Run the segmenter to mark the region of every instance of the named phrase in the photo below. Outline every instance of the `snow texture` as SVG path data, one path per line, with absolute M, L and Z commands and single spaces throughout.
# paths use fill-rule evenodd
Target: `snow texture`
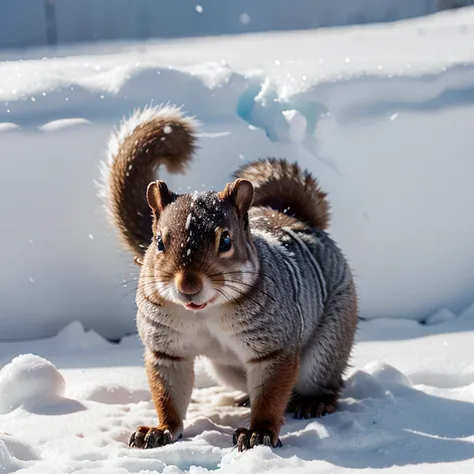
M 258 0 L 241 0 L 229 3 L 218 0 L 203 0 L 196 4 L 187 0 L 175 0 L 166 2 L 153 0 L 83 0 L 79 3 L 74 0 L 3 0 L 0 5 L 0 47 L 6 48 L 103 40 L 142 40 L 155 37 L 203 36 L 279 30 L 290 30 L 391 21 L 433 13 L 440 10 L 461 7 L 474 4 L 474 0 L 330 0 Z
M 99 163 L 106 158 L 108 136 L 119 127 L 122 116 L 154 114 L 158 104 L 173 104 L 200 121 L 197 156 L 185 175 L 160 174 L 178 192 L 223 188 L 233 171 L 244 162 L 263 156 L 284 156 L 309 168 L 328 192 L 333 212 L 330 231 L 352 262 L 360 293 L 362 318 L 397 317 L 435 323 L 428 318 L 443 307 L 457 316 L 472 303 L 473 271 L 474 206 L 471 116 L 474 112 L 474 8 L 469 8 L 393 24 L 302 32 L 274 33 L 135 44 L 58 48 L 51 59 L 43 52 L 32 53 L 30 60 L 0 62 L 0 125 L 2 149 L 0 200 L 3 204 L 0 256 L 5 271 L 0 290 L 0 338 L 4 340 L 49 336 L 76 319 L 105 337 L 116 339 L 135 331 L 134 304 L 137 270 L 129 255 L 121 249 L 103 211 L 95 184 L 100 178 Z M 442 314 L 435 317 L 438 322 L 450 317 Z
M 5 62 L 0 63 L 0 138 L 2 147 L 0 189 L 2 207 L 0 317 L 0 472 L 30 474 L 147 474 L 154 472 L 169 474 L 350 473 L 433 474 L 474 472 L 474 366 L 472 355 L 474 328 L 474 222 L 472 117 L 474 113 L 474 8 L 388 25 L 159 42 L 79 46 L 26 52 L 19 61 L 17 53 L 0 52 Z M 134 304 L 137 270 L 107 224 L 95 183 L 100 178 L 100 163 L 107 160 L 107 143 L 130 133 L 119 119 L 154 114 L 162 103 L 200 119 L 198 151 L 187 175 L 160 175 L 177 192 L 222 188 L 238 165 L 261 156 L 286 156 L 311 169 L 329 195 L 333 212 L 330 230 L 353 265 L 360 293 L 362 321 L 338 412 L 316 420 L 285 420 L 281 449 L 258 448 L 241 454 L 232 449 L 232 431 L 248 424 L 249 410 L 232 406 L 236 393 L 215 385 L 202 360 L 195 362 L 196 385 L 186 419 L 183 442 L 145 452 L 127 448 L 128 437 L 137 426 L 157 423 L 143 365 L 143 348 L 135 333 Z M 42 2 L 5 0 L 0 8 L 12 13 L 30 4 L 29 15 L 22 15 L 23 26 L 31 26 L 30 37 L 18 34 L 0 13 L 0 34 L 36 42 L 34 23 L 41 15 Z M 242 28 L 257 28 L 256 2 L 242 2 L 235 16 Z M 71 39 L 86 23 L 75 1 L 58 2 L 59 9 L 74 11 L 75 24 L 61 23 Z M 434 8 L 433 1 L 399 1 L 390 15 L 415 15 L 414 8 Z M 194 16 L 204 19 L 213 12 L 211 0 L 188 5 Z M 111 20 L 109 33 L 116 28 L 126 37 L 124 25 Z M 381 0 L 372 12 L 377 17 L 389 3 Z M 295 6 L 291 13 L 312 20 Z M 239 3 L 225 4 L 234 14 Z M 453 7 L 439 0 L 436 8 Z M 372 2 L 353 1 L 354 8 Z M 127 2 L 117 1 L 118 13 Z M 347 19 L 347 11 L 336 12 Z
M 214 385 L 200 360 L 196 366 L 196 385 L 185 423 L 184 440 L 163 448 L 144 451 L 128 449 L 127 443 L 130 433 L 139 425 L 157 423 L 143 367 L 141 344 L 135 336 L 127 337 L 119 344 L 108 343 L 75 323 L 51 340 L 3 343 L 0 347 L 0 364 L 7 364 L 0 373 L 1 402 L 0 427 L 0 472 L 63 474 L 67 472 L 118 474 L 155 472 L 168 474 L 221 472 L 256 474 L 266 472 L 307 474 L 312 473 L 372 472 L 441 474 L 445 472 L 472 473 L 474 468 L 474 365 L 472 361 L 472 338 L 474 334 L 474 315 L 424 327 L 413 322 L 392 319 L 361 323 L 358 338 L 339 411 L 320 419 L 294 420 L 287 416 L 282 432 L 283 448 L 272 450 L 263 446 L 241 455 L 231 448 L 233 429 L 248 423 L 248 409 L 232 407 L 233 399 L 239 394 Z M 19 357 L 14 355 L 25 351 L 32 352 Z

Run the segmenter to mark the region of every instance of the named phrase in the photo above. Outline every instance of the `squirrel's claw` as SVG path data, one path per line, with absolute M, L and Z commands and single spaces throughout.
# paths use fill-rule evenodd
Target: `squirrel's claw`
M 327 395 L 311 396 L 305 396 L 297 395 L 290 403 L 288 407 L 288 411 L 294 414 L 294 419 L 302 419 L 319 418 L 332 413 L 336 410 L 338 404 L 337 399 L 338 395 L 326 394 Z
M 233 437 L 233 441 L 234 445 L 238 450 L 240 452 L 248 450 L 253 448 L 259 445 L 263 445 L 277 448 L 282 446 L 281 440 L 277 438 L 277 442 L 273 445 L 272 440 L 274 436 L 270 431 L 264 430 L 251 430 L 244 428 L 238 428 L 234 433 Z
M 173 443 L 172 436 L 170 431 L 166 429 L 152 428 L 141 426 L 130 436 L 129 443 L 130 448 L 146 449 L 150 449 L 167 445 Z

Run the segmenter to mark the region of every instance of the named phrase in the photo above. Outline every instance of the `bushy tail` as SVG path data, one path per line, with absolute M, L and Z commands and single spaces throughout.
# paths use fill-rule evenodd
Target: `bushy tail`
M 123 120 L 117 130 L 112 133 L 108 145 L 107 160 L 101 163 L 101 179 L 99 185 L 99 195 L 102 199 L 109 218 L 118 231 L 123 242 L 137 258 L 142 256 L 152 240 L 152 215 L 146 199 L 146 190 L 149 183 L 157 179 L 156 174 L 159 165 L 165 165 L 170 173 L 182 173 L 191 160 L 195 146 L 195 135 L 197 124 L 193 119 L 183 115 L 180 109 L 172 106 L 158 106 L 136 111 L 131 117 Z
M 243 178 L 252 182 L 255 188 L 253 206 L 264 206 L 291 215 L 300 220 L 321 229 L 325 229 L 329 226 L 330 216 L 330 206 L 326 198 L 326 194 L 320 188 L 315 178 L 306 170 L 302 170 L 297 163 L 289 163 L 283 159 L 268 158 L 248 163 L 240 168 L 234 175 L 235 178 Z

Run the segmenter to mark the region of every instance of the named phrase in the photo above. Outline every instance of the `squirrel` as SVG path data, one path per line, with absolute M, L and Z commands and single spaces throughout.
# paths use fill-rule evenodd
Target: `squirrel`
M 138 334 L 143 343 L 146 374 L 159 422 L 157 427 L 139 426 L 129 439 L 129 447 L 148 449 L 169 444 L 182 438 L 184 420 L 194 384 L 194 359 L 200 355 L 206 358 L 216 379 L 226 385 L 245 393 L 250 410 L 250 425 L 235 430 L 233 442 L 240 452 L 258 445 L 281 447 L 280 429 L 288 412 L 298 419 L 324 416 L 336 410 L 353 345 L 358 321 L 358 299 L 352 273 L 346 258 L 327 232 L 330 219 L 330 204 L 315 178 L 297 164 L 275 158 L 259 159 L 241 166 L 223 190 L 177 194 L 155 175 L 162 164 L 171 173 L 183 173 L 191 162 L 196 148 L 198 122 L 177 107 L 168 105 L 140 109 L 121 121 L 110 137 L 107 159 L 102 162 L 100 192 L 106 212 L 122 241 L 141 266 L 136 297 Z

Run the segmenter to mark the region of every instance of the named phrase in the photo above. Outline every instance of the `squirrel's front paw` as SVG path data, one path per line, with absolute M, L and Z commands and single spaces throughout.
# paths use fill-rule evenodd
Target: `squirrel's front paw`
M 247 450 L 259 445 L 263 445 L 271 447 L 281 447 L 282 445 L 280 439 L 276 438 L 276 443 L 272 442 L 272 438 L 275 438 L 273 434 L 269 431 L 265 430 L 251 430 L 244 428 L 239 428 L 234 432 L 233 439 L 233 444 L 237 447 L 239 452 Z
M 164 446 L 173 443 L 173 439 L 172 434 L 169 429 L 151 428 L 144 426 L 140 426 L 131 436 L 129 440 L 129 447 L 133 448 L 144 449 L 149 449 Z

